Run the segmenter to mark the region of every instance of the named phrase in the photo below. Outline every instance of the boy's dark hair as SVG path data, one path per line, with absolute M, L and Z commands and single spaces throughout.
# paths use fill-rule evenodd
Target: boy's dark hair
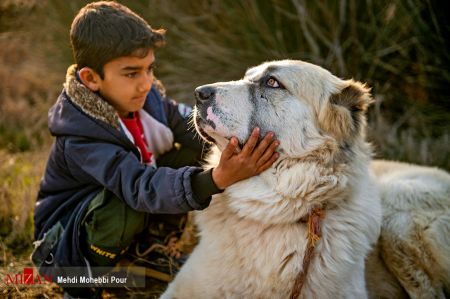
M 103 69 L 104 65 L 115 58 L 132 55 L 141 57 L 145 57 L 148 53 L 149 49 L 159 47 L 163 45 L 165 40 L 165 29 L 153 30 L 146 21 L 128 8 L 116 2 L 102 1 L 91 3 L 82 8 L 75 17 L 71 25 L 70 36 L 73 54 L 78 69 L 85 67 L 89 67 L 99 74 L 102 80 L 104 76 Z

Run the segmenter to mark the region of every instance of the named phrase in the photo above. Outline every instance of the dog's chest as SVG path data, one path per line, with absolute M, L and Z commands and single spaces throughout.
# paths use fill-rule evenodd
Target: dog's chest
M 202 234 L 202 244 L 208 244 L 208 254 L 212 257 L 210 261 L 218 271 L 214 274 L 233 293 L 254 297 L 269 298 L 285 298 L 290 295 L 296 278 L 303 270 L 303 262 L 307 246 L 308 228 L 306 223 L 300 223 L 266 226 L 254 221 L 228 215 L 220 227 L 209 222 L 206 229 Z M 302 293 L 317 296 L 316 289 L 339 291 L 340 285 L 345 280 L 361 253 L 356 251 L 350 244 L 358 244 L 357 236 L 340 229 L 333 219 L 326 219 L 322 220 L 322 237 L 314 249 L 308 273 L 305 277 L 305 283 Z M 222 256 L 216 256 L 213 252 L 227 252 Z

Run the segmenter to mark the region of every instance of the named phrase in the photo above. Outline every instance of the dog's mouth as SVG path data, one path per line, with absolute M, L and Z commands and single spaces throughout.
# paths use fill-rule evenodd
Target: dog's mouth
M 223 150 L 232 137 L 230 136 L 224 136 L 217 131 L 217 124 L 212 121 L 206 117 L 203 117 L 201 112 L 197 106 L 194 108 L 194 112 L 193 116 L 195 127 L 200 136 L 207 142 L 212 143 L 216 145 Z
M 193 116 L 195 127 L 200 136 L 206 141 L 210 143 L 216 143 L 216 140 L 210 134 L 209 135 L 205 129 L 207 127 L 211 127 L 209 128 L 214 129 L 216 127 L 215 123 L 210 120 L 208 120 L 201 116 L 200 108 L 197 106 L 195 106 Z
M 203 120 L 198 116 L 198 113 L 196 113 L 194 117 L 195 128 L 201 137 L 208 142 L 212 143 L 216 143 L 215 139 L 211 136 L 202 128 L 202 124 Z

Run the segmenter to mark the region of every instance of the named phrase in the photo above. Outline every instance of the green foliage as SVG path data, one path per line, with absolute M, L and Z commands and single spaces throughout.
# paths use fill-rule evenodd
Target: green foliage
M 12 128 L 4 125 L 0 125 L 0 135 L 2 138 L 0 141 L 0 147 L 8 148 L 14 151 L 25 151 L 30 150 L 31 146 L 30 142 L 23 130 L 15 130 Z

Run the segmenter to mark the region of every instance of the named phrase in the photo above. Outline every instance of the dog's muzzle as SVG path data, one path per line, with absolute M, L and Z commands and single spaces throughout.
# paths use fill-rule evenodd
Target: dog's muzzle
M 205 124 L 210 125 L 214 129 L 216 128 L 216 124 L 208 118 L 208 109 L 213 109 L 211 108 L 214 104 L 213 102 L 216 96 L 216 88 L 209 85 L 205 85 L 199 87 L 195 89 L 196 103 L 197 110 L 198 112 L 197 116 L 198 120 Z
M 202 127 L 204 124 L 208 124 L 213 128 L 217 127 L 213 122 L 207 119 L 207 108 L 210 106 L 216 95 L 216 89 L 211 86 L 206 85 L 204 86 L 200 86 L 195 89 L 196 105 L 196 113 L 194 117 L 195 125 L 196 123 L 196 128 L 200 135 L 206 140 L 215 144 L 215 140 L 204 131 Z

